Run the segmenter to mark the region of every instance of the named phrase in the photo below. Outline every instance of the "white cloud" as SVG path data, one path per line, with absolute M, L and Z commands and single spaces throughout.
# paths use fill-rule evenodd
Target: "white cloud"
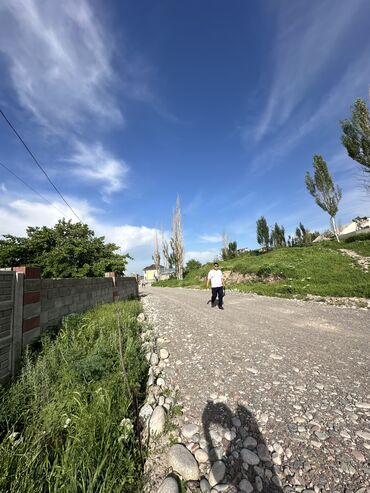
M 325 0 L 319 2 L 311 2 L 308 9 L 302 12 L 302 3 L 293 2 L 278 11 L 277 16 L 277 34 L 275 48 L 275 71 L 269 96 L 264 110 L 257 127 L 255 135 L 257 142 L 272 129 L 276 131 L 289 120 L 292 114 L 299 109 L 299 105 L 304 102 L 306 94 L 312 90 L 330 66 L 330 62 L 336 56 L 340 57 L 340 47 L 350 28 L 355 29 L 355 17 L 365 5 L 365 0 L 353 0 L 350 4 L 343 3 L 338 7 L 337 2 Z
M 116 192 L 127 186 L 126 179 L 129 169 L 128 165 L 121 159 L 117 159 L 110 153 L 99 143 L 88 145 L 81 142 L 76 142 L 75 146 L 76 150 L 75 154 L 66 160 L 67 161 L 74 164 L 73 171 L 74 174 L 88 181 L 105 183 L 103 190 L 104 194 L 109 196 L 111 193 Z
M 7 192 L 7 189 L 5 184 L 3 183 L 1 183 L 0 186 L 0 191 L 5 192 L 3 193 Z
M 190 259 L 194 259 L 199 261 L 202 263 L 206 263 L 214 260 L 219 254 L 220 253 L 218 249 L 209 249 L 211 250 L 201 251 L 189 251 L 185 253 L 185 262 L 189 261 Z
M 89 118 L 93 117 L 116 123 L 122 121 L 122 116 L 112 96 L 112 88 L 115 78 L 111 63 L 112 46 L 87 0 L 64 0 L 60 2 L 49 2 L 45 0 L 4 0 L 0 7 L 0 49 L 9 64 L 10 76 L 21 103 L 26 108 L 47 128 L 60 131 L 66 127 L 75 127 Z
M 212 243 L 218 243 L 222 242 L 222 235 L 218 234 L 220 235 L 201 235 L 200 238 L 202 241 Z
M 96 218 L 97 209 L 93 208 L 89 203 L 72 197 L 66 197 L 78 216 L 94 230 L 97 236 L 105 236 L 107 242 L 117 243 L 122 254 L 129 253 L 135 260 L 130 261 L 127 268 L 127 272 L 141 272 L 144 266 L 151 262 L 153 251 L 155 228 L 131 225 L 110 225 Z M 42 226 L 53 227 L 62 216 L 55 208 L 65 210 L 61 204 L 50 199 L 54 207 L 44 203 L 36 201 L 29 197 L 21 199 L 10 193 L 0 195 L 0 236 L 4 234 L 11 234 L 19 236 L 25 236 L 27 226 Z M 66 219 L 70 218 L 71 213 L 66 213 Z M 169 236 L 167 231 L 164 236 Z

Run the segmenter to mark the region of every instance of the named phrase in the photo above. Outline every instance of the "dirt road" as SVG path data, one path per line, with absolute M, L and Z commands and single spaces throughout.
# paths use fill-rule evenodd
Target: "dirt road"
M 170 352 L 170 364 L 165 370 L 166 378 L 179 387 L 185 422 L 204 427 L 210 421 L 222 423 L 221 419 L 207 416 L 211 407 L 234 418 L 230 436 L 221 441 L 237 458 L 238 428 L 235 420 L 241 408 L 254 419 L 259 433 L 273 455 L 274 470 L 281 480 L 281 491 L 294 491 L 367 492 L 370 485 L 370 387 L 369 382 L 370 358 L 370 312 L 366 311 L 328 306 L 319 303 L 263 297 L 230 292 L 225 297 L 225 311 L 206 305 L 210 295 L 206 291 L 165 288 L 151 288 L 143 290 L 145 311 Z M 232 471 L 230 480 L 234 485 L 247 476 L 254 489 L 248 491 L 261 491 L 257 471 L 254 479 L 241 472 Z M 217 433 L 205 449 L 217 448 Z

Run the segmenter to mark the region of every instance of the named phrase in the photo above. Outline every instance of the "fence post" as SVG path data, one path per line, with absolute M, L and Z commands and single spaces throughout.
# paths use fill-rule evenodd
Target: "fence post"
M 22 349 L 22 342 L 23 310 L 23 300 L 24 278 L 24 273 L 19 272 L 15 272 L 14 299 L 13 326 L 13 352 L 11 374 L 13 379 L 17 372 L 17 366 L 21 355 Z
M 38 267 L 33 267 L 22 266 L 13 268 L 14 272 L 24 274 L 23 289 L 23 309 L 22 332 L 22 347 L 32 343 L 40 336 L 40 323 L 41 301 L 40 297 L 41 285 L 41 269 Z
M 111 278 L 112 280 L 112 288 L 113 286 L 112 293 L 112 300 L 115 301 L 118 299 L 119 295 L 117 285 L 117 273 L 115 272 L 106 272 L 105 275 L 106 278 Z

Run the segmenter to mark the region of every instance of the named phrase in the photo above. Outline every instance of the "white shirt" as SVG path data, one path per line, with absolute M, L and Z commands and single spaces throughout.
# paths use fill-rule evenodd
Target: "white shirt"
M 208 280 L 212 281 L 211 282 L 211 287 L 213 288 L 218 287 L 222 287 L 222 271 L 219 269 L 212 269 L 208 274 Z

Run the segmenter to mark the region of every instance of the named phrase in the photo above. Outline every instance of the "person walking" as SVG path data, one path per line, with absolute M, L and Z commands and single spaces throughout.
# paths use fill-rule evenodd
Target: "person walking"
M 221 271 L 217 262 L 214 262 L 213 267 L 209 272 L 207 278 L 207 282 L 206 286 L 208 290 L 209 284 L 211 284 L 212 294 L 211 302 L 213 307 L 217 306 L 216 305 L 216 298 L 218 298 L 218 308 L 223 310 L 224 283 L 222 271 Z

